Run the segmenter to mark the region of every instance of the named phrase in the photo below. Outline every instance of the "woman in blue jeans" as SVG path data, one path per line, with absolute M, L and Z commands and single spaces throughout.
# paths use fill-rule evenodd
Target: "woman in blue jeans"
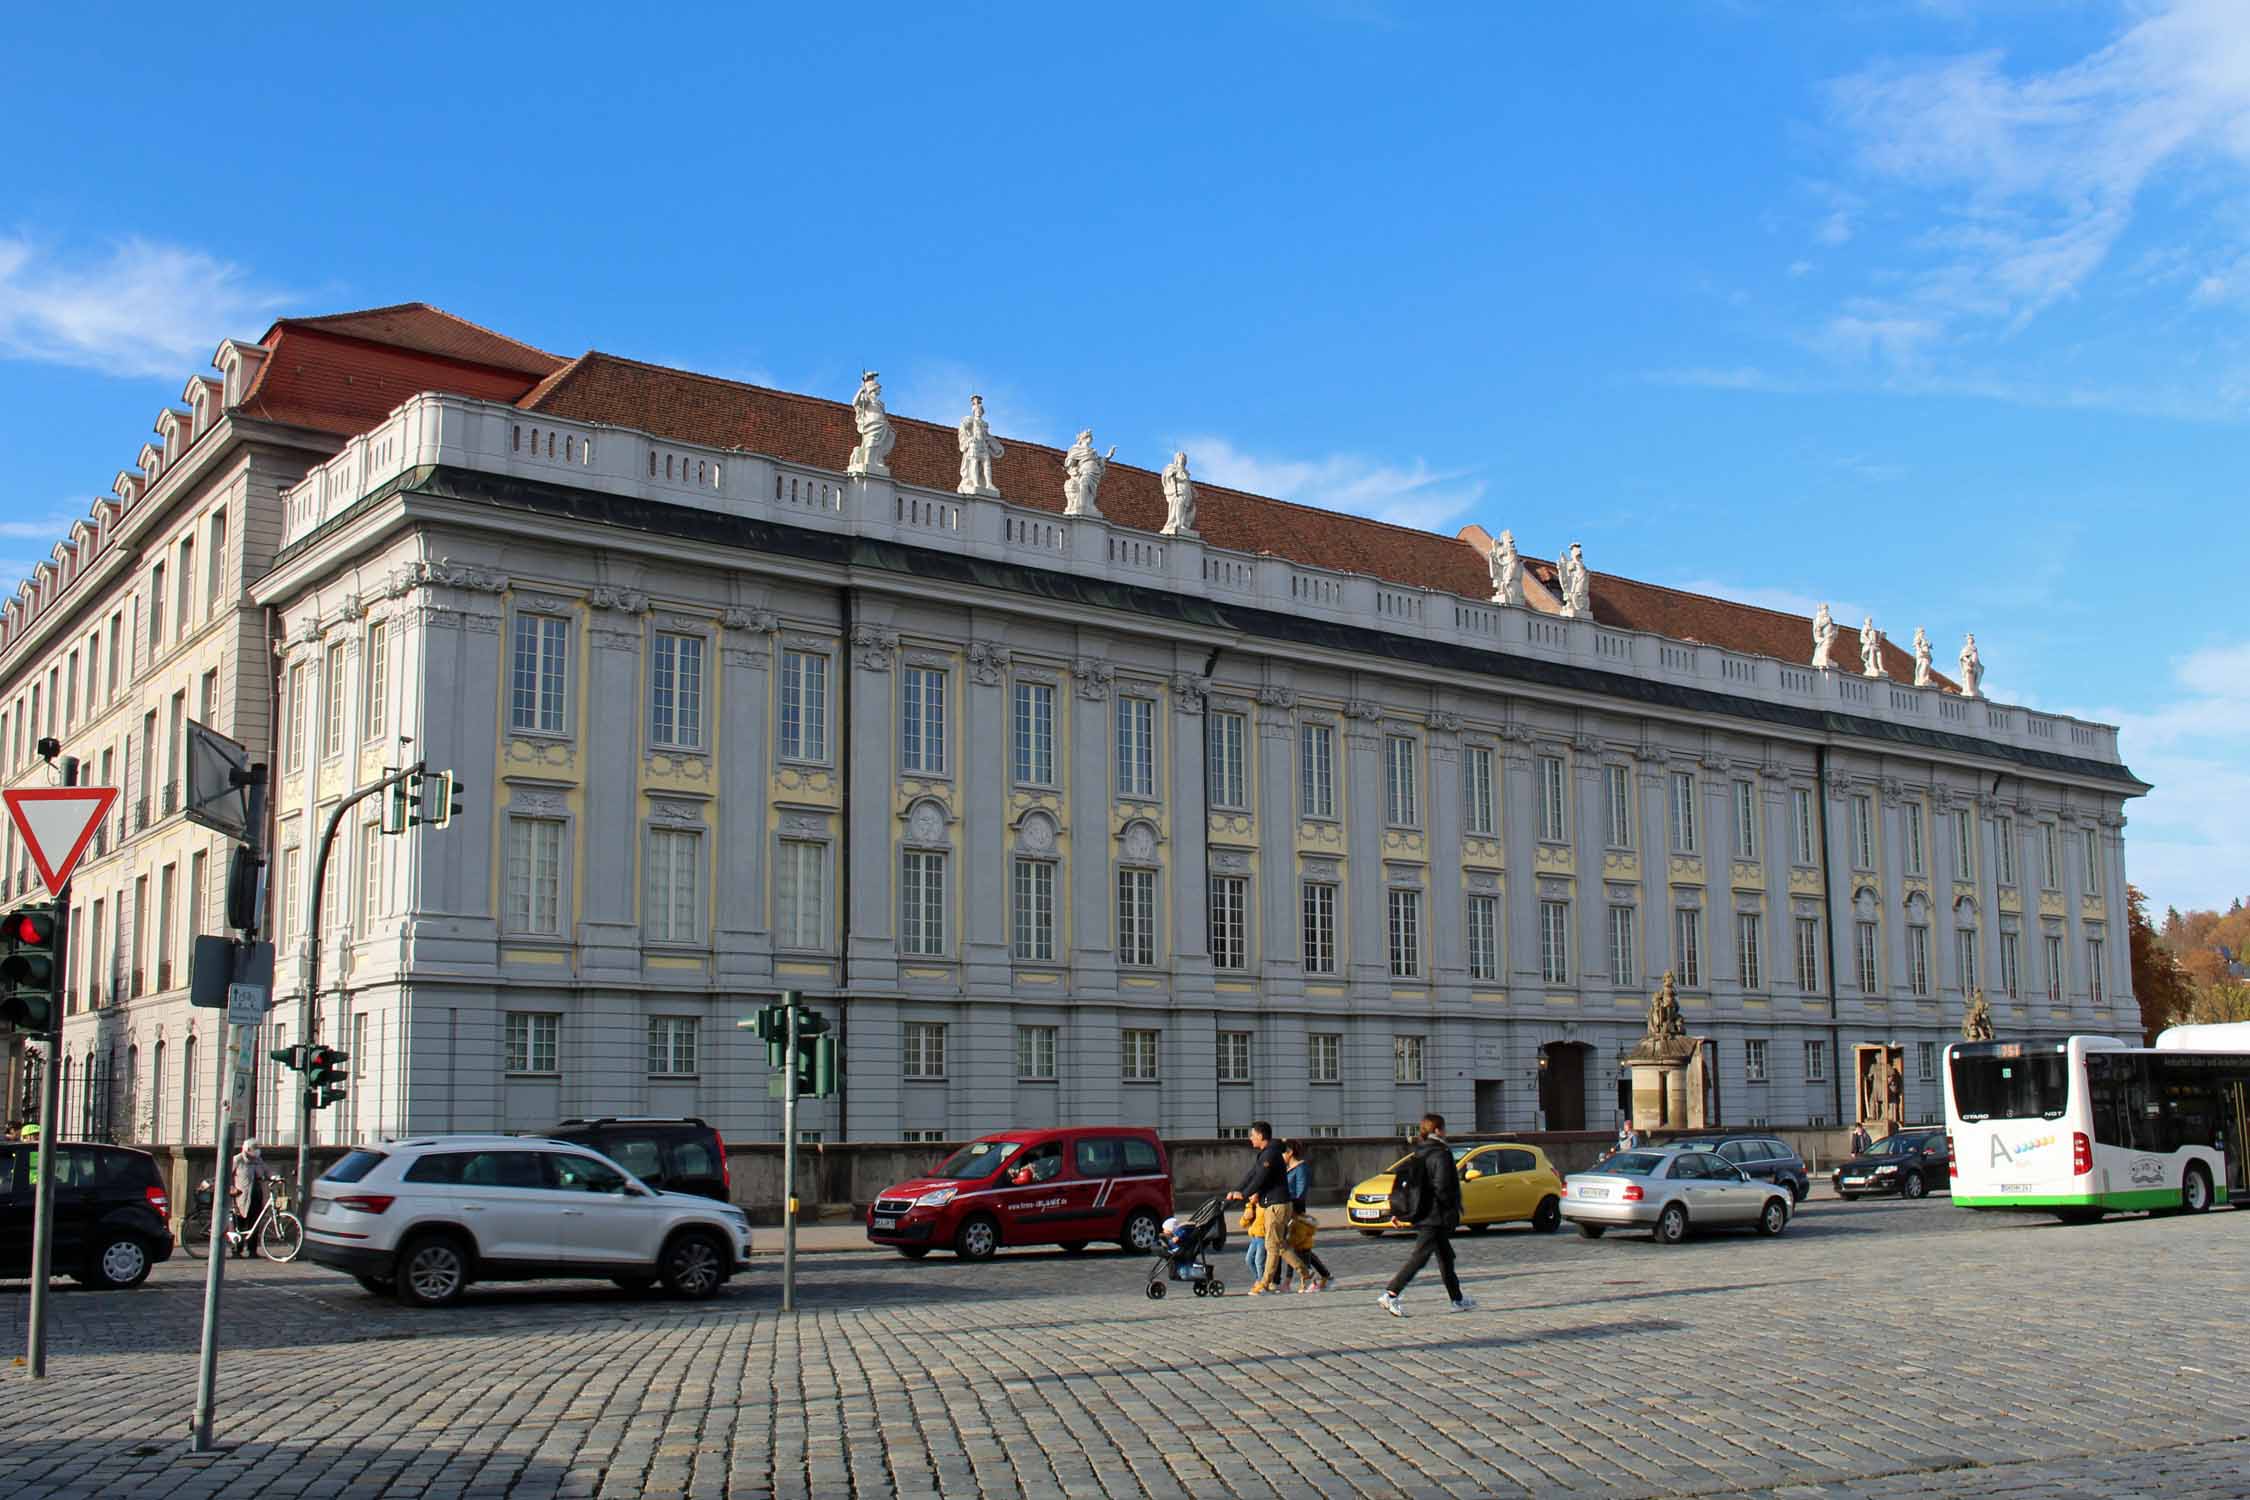
M 1305 1214 L 1310 1185 L 1309 1153 L 1303 1139 L 1292 1139 L 1284 1143 L 1283 1161 L 1287 1170 L 1286 1183 L 1294 1214 L 1301 1217 Z M 1333 1282 L 1332 1273 L 1309 1246 L 1301 1252 L 1308 1273 L 1299 1291 L 1327 1290 Z

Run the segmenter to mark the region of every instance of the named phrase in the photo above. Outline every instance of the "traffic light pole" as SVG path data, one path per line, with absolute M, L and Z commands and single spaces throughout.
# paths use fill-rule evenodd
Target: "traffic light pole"
M 797 1047 L 799 1010 L 795 992 L 786 992 L 783 997 L 788 1016 L 786 1064 L 783 1069 L 784 1196 L 782 1312 L 794 1312 L 796 1229 L 798 1211 L 797 1178 L 798 1135 L 796 1124 L 798 1093 Z
M 42 1085 L 39 1139 L 35 1156 L 36 1182 L 30 1300 L 27 1337 L 27 1362 L 30 1379 L 44 1379 L 46 1374 L 47 1315 L 51 1278 L 55 1179 L 54 1146 L 60 1126 L 60 1081 L 62 1046 L 62 1016 L 59 1004 L 51 1012 Z M 66 881 L 57 897 L 52 975 L 55 992 L 60 996 L 66 984 L 71 882 Z M 80 761 L 75 757 L 63 757 L 61 764 L 64 787 L 76 786 Z

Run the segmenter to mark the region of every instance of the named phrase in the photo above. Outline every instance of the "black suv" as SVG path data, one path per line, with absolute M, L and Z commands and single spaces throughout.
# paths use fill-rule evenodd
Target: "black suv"
M 730 1201 L 731 1180 L 724 1140 L 716 1129 L 697 1118 L 605 1117 L 567 1120 L 546 1135 L 552 1139 L 588 1146 L 613 1160 L 647 1184 L 662 1191 L 697 1194 L 723 1202 Z
M 1692 1144 L 1714 1151 L 1753 1179 L 1775 1182 L 1788 1188 L 1794 1202 L 1802 1203 L 1810 1193 L 1809 1169 L 1799 1155 L 1784 1142 L 1772 1136 L 1745 1134 L 1696 1139 Z
M 154 1265 L 169 1258 L 174 1248 L 167 1193 L 154 1157 L 143 1151 L 107 1145 L 57 1141 L 53 1147 L 55 1226 L 52 1263 L 55 1270 L 97 1289 L 123 1289 L 141 1285 Z M 34 1239 L 36 1142 L 0 1144 L 0 1278 L 29 1277 Z

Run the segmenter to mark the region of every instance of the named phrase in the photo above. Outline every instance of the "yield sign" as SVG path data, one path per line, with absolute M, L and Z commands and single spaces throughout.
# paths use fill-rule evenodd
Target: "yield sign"
M 6 790 L 0 794 L 49 892 L 57 897 L 119 793 L 115 787 L 63 787 Z

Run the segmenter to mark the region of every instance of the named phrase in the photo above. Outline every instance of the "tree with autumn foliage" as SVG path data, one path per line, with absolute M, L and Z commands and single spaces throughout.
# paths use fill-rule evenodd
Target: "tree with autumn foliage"
M 2164 1012 L 2163 1024 L 2250 1021 L 2250 977 L 2246 977 L 2246 956 L 2250 956 L 2250 909 L 2237 897 L 2225 912 L 2194 910 L 2184 913 L 2169 908 L 2158 940 L 2172 971 L 2186 991 L 2185 998 Z M 2146 924 L 2136 901 L 2133 934 L 2136 991 L 2141 983 L 2141 943 Z M 2145 1025 L 2153 1014 L 2145 994 L 2142 1000 Z
M 2145 892 L 2128 884 L 2128 921 L 2133 991 L 2139 1003 L 2145 1042 L 2151 1042 L 2159 1031 L 2185 1018 L 2194 1000 L 2194 990 L 2174 954 L 2147 919 Z M 2171 912 L 2167 920 L 2176 920 L 2179 914 Z

